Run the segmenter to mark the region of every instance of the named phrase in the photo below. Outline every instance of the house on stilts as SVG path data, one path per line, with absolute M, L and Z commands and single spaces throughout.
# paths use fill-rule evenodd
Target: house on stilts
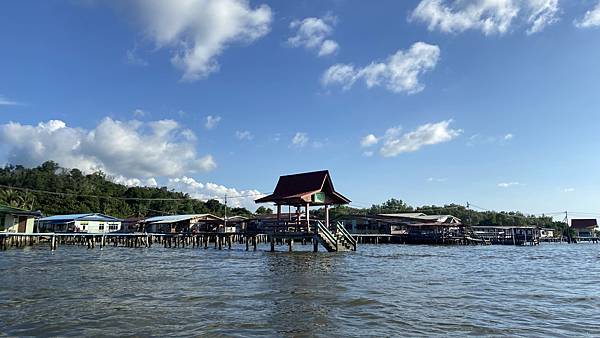
M 313 251 L 317 252 L 320 243 L 328 252 L 356 250 L 356 241 L 348 232 L 340 222 L 330 222 L 329 215 L 329 207 L 333 205 L 342 205 L 349 204 L 350 200 L 339 193 L 335 191 L 330 175 L 327 170 L 311 172 L 281 176 L 272 194 L 256 200 L 255 203 L 274 203 L 277 209 L 275 220 L 268 222 L 261 222 L 260 229 L 256 229 L 257 232 L 265 233 L 270 236 L 271 246 L 271 251 L 275 251 L 275 241 L 279 239 L 288 241 L 289 249 L 292 250 L 294 240 L 313 241 Z M 323 207 L 325 212 L 325 220 L 311 219 L 310 212 L 310 207 Z M 288 213 L 282 218 L 282 206 L 288 206 Z

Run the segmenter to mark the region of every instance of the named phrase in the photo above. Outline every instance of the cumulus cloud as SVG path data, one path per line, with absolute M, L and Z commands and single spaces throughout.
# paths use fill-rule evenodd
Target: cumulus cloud
M 413 152 L 418 150 L 425 146 L 448 142 L 462 134 L 462 130 L 449 128 L 453 120 L 446 120 L 435 123 L 430 123 L 422 125 L 413 131 L 403 134 L 401 133 L 401 129 L 398 127 L 388 129 L 383 137 L 383 144 L 379 151 L 383 157 L 394 157 L 403 153 Z
M 504 135 L 503 139 L 506 141 L 512 140 L 514 137 L 515 136 L 511 133 L 507 133 L 509 134 Z
M 183 177 L 172 178 L 168 180 L 167 188 L 188 193 L 191 197 L 205 201 L 211 199 L 219 199 L 222 203 L 225 195 L 228 199 L 228 205 L 234 207 L 245 207 L 252 210 L 256 208 L 254 200 L 264 196 L 266 196 L 259 191 L 254 189 L 244 190 L 239 190 L 210 182 L 204 183 L 199 182 L 190 177 L 182 176 Z
M 318 56 L 323 56 L 333 54 L 338 50 L 339 46 L 337 42 L 326 38 L 332 35 L 334 26 L 338 18 L 328 15 L 322 18 L 311 17 L 300 20 L 295 20 L 290 23 L 290 28 L 296 30 L 296 34 L 287 40 L 288 45 L 295 47 L 304 47 L 304 48 L 318 51 Z
M 292 145 L 296 147 L 303 147 L 309 142 L 309 138 L 307 133 L 301 132 L 297 132 L 292 139 Z
M 362 138 L 360 144 L 361 142 L 361 147 L 369 147 L 374 145 L 378 143 L 379 139 L 373 134 L 369 134 Z
M 241 140 L 245 140 L 249 141 L 253 139 L 254 137 L 254 136 L 251 132 L 246 130 L 247 131 L 236 131 L 235 135 L 237 139 Z
M 213 129 L 220 123 L 221 119 L 221 117 L 219 116 L 214 116 L 210 115 L 206 117 L 205 128 L 209 130 Z
M 336 64 L 327 69 L 323 75 L 321 81 L 324 86 L 337 85 L 341 86 L 345 90 L 350 89 L 356 81 L 363 80 L 368 88 L 382 86 L 395 93 L 400 93 L 404 92 L 410 94 L 419 92 L 424 89 L 424 85 L 419 82 L 419 76 L 435 68 L 440 56 L 440 50 L 438 46 L 429 44 L 422 42 L 416 42 L 407 51 L 399 50 L 394 54 L 390 56 L 383 62 L 374 62 L 362 68 L 357 68 L 351 64 Z
M 498 187 L 503 188 L 507 188 L 521 185 L 521 183 L 519 182 L 501 182 L 503 183 L 498 183 Z
M 125 7 L 131 10 L 138 22 L 142 27 L 144 34 L 156 44 L 157 48 L 166 48 L 173 52 L 171 63 L 183 72 L 182 81 L 194 81 L 205 77 L 219 69 L 217 58 L 227 48 L 233 44 L 238 43 L 248 44 L 264 36 L 269 32 L 272 19 L 272 13 L 270 7 L 264 4 L 252 8 L 247 0 L 137 0 L 126 3 Z
M 583 18 L 580 19 L 575 21 L 574 24 L 579 28 L 586 28 L 599 27 L 600 25 L 600 0 L 596 5 L 595 7 L 590 10 L 587 11 Z
M 101 170 L 112 176 L 122 176 L 124 180 L 134 177 L 147 179 L 158 176 L 172 176 L 209 171 L 217 167 L 212 155 L 199 156 L 187 130 L 182 128 L 175 120 L 162 120 L 143 123 L 138 121 L 119 121 L 106 117 L 93 129 L 89 130 L 68 126 L 64 121 L 52 120 L 34 125 L 30 125 L 11 122 L 0 125 L 0 142 L 6 147 L 9 162 L 33 167 L 47 160 L 53 160 L 67 168 L 78 168 L 87 172 Z
M 506 34 L 517 19 L 521 19 L 528 27 L 525 33 L 530 34 L 539 32 L 557 21 L 559 12 L 558 0 L 482 0 L 460 1 L 436 0 L 422 0 L 412 13 L 411 19 L 426 23 L 429 30 L 439 30 L 446 33 L 458 33 L 468 30 L 479 30 L 486 35 L 499 34 Z
M 124 176 L 120 175 L 111 178 L 115 183 L 122 184 L 127 186 L 136 187 L 156 187 L 159 185 L 158 184 L 155 178 L 151 177 L 151 178 L 144 179 L 134 178 L 128 178 Z

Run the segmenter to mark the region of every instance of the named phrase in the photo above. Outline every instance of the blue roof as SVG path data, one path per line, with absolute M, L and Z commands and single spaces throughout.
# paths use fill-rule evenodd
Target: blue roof
M 66 222 L 80 220 L 89 221 L 121 221 L 121 219 L 114 217 L 98 213 L 85 213 L 83 214 L 75 214 L 61 215 L 57 215 L 41 218 L 40 221 L 47 221 L 51 222 L 62 221 L 68 221 Z

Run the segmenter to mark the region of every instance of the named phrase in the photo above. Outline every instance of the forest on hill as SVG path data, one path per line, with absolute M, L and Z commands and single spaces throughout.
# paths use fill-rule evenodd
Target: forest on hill
M 0 169 L 0 203 L 29 210 L 40 210 L 45 215 L 98 212 L 123 218 L 128 217 L 174 214 L 210 213 L 222 216 L 225 211 L 225 205 L 217 200 L 201 201 L 193 198 L 188 194 L 169 190 L 165 187 L 132 187 L 112 182 L 108 176 L 101 172 L 85 174 L 80 169 L 69 169 L 63 168 L 53 161 L 48 161 L 35 168 L 28 168 L 18 165 L 8 165 Z M 248 216 L 253 213 L 244 208 L 227 208 L 228 215 L 243 215 Z
M 115 183 L 106 174 L 99 172 L 84 174 L 81 170 L 63 168 L 53 161 L 48 161 L 35 168 L 27 168 L 20 165 L 8 165 L 0 169 L 0 203 L 30 210 L 40 210 L 44 215 L 97 212 L 122 217 L 141 217 L 170 214 L 208 213 L 223 216 L 225 212 L 225 205 L 216 199 L 205 201 L 192 198 L 189 194 L 170 190 L 165 187 L 133 187 Z M 514 226 L 533 225 L 558 229 L 564 229 L 566 223 L 554 221 L 550 216 L 543 216 L 526 215 L 520 212 L 476 211 L 461 205 L 455 204 L 440 206 L 429 206 L 413 207 L 398 199 L 393 198 L 379 205 L 375 204 L 368 208 L 355 208 L 348 206 L 338 206 L 330 209 L 331 218 L 346 215 L 372 215 L 388 213 L 421 212 L 430 215 L 452 215 L 460 218 L 467 225 L 506 225 Z M 251 216 L 252 212 L 244 208 L 228 208 L 227 215 Z M 256 214 L 273 213 L 271 208 L 261 206 L 256 210 Z M 312 212 L 317 217 L 324 217 L 323 208 Z

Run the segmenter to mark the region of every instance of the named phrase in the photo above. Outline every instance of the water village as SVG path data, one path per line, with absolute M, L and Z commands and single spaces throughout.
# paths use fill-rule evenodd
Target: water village
M 538 245 L 542 242 L 598 242 L 596 219 L 572 219 L 568 225 L 574 235 L 567 238 L 551 228 L 544 228 L 533 225 L 524 226 L 470 225 L 452 215 L 433 215 L 420 212 L 400 213 L 385 213 L 373 215 L 347 215 L 330 218 L 330 207 L 350 204 L 350 199 L 335 190 L 331 176 L 327 170 L 281 176 L 272 194 L 256 199 L 256 204 L 269 203 L 275 206 L 277 212 L 249 217 L 238 216 L 222 217 L 207 213 L 202 214 L 158 215 L 150 217 L 132 217 L 123 219 L 100 213 L 83 213 L 60 215 L 44 215 L 39 211 L 30 211 L 0 204 L 0 250 L 6 250 L 10 247 L 20 247 L 45 244 L 55 251 L 60 245 L 81 245 L 89 248 L 113 246 L 140 247 L 162 246 L 166 248 L 200 248 L 231 249 L 233 244 L 245 245 L 245 250 L 256 250 L 259 243 L 270 244 L 270 251 L 276 251 L 277 246 L 286 246 L 288 251 L 294 251 L 294 245 L 311 245 L 314 252 L 356 251 L 358 245 L 365 243 L 376 244 L 484 245 Z M 322 208 L 324 217 L 315 217 L 310 209 Z

